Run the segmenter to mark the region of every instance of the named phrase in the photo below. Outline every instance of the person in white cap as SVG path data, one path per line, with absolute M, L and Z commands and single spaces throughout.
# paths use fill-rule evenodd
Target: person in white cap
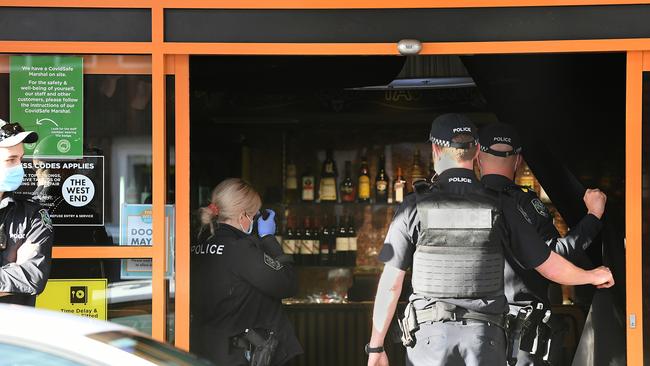
M 46 210 L 33 201 L 17 197 L 11 194 L 22 184 L 24 173 L 21 161 L 24 154 L 23 143 L 35 143 L 39 137 L 34 131 L 26 131 L 17 123 L 10 123 L 0 120 L 0 303 L 10 303 L 33 306 L 37 295 L 43 291 L 50 273 L 53 232 L 52 222 Z

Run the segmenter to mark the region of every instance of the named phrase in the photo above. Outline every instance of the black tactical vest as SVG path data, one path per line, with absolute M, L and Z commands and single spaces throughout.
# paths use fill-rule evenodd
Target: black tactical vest
M 412 282 L 414 293 L 439 298 L 480 298 L 503 295 L 504 291 L 504 260 L 501 229 L 502 225 L 497 197 L 486 192 L 467 192 L 461 196 L 443 192 L 436 188 L 424 192 L 420 190 L 416 194 L 417 210 L 420 221 L 419 235 L 413 260 L 413 269 Z

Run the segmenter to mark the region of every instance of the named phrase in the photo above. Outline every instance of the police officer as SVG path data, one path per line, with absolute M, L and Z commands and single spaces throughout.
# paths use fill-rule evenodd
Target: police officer
M 35 143 L 39 137 L 32 131 L 26 131 L 17 123 L 10 123 L 0 120 L 0 303 L 10 303 L 34 306 L 36 296 L 44 290 L 50 272 L 52 240 L 53 234 L 52 222 L 46 210 L 35 202 L 14 196 L 12 192 L 21 185 L 24 173 L 21 161 L 24 154 L 23 143 Z
M 582 259 L 584 251 L 598 234 L 602 226 L 600 219 L 604 212 L 606 197 L 599 189 L 588 189 L 583 197 L 588 213 L 565 237 L 561 237 L 554 225 L 552 215 L 532 189 L 516 185 L 513 181 L 517 168 L 521 161 L 522 148 L 519 136 L 511 125 L 500 123 L 493 123 L 481 129 L 479 138 L 480 150 L 478 161 L 482 176 L 481 181 L 485 187 L 499 193 L 512 202 L 528 224 L 533 225 L 540 238 L 545 241 L 551 250 L 574 262 Z M 543 302 L 549 308 L 548 293 L 548 281 L 536 272 L 522 269 L 510 256 L 506 255 L 505 278 L 505 293 L 511 308 L 511 313 L 516 313 L 518 309 L 537 301 Z M 535 357 L 521 350 L 517 358 L 517 365 L 542 365 L 541 357 Z
M 260 196 L 249 184 L 240 179 L 231 178 L 223 181 L 213 191 L 210 205 L 201 211 L 207 234 L 200 236 L 206 238 L 191 246 L 191 351 L 220 365 L 249 365 L 254 356 L 256 345 L 251 339 L 251 331 L 257 334 L 257 338 L 270 346 L 276 339 L 278 344 L 268 365 L 282 365 L 302 351 L 289 321 L 282 308 L 281 299 L 295 295 L 297 288 L 297 278 L 289 256 L 285 256 L 274 235 L 276 230 L 273 211 L 267 209 L 268 217 L 260 216 L 257 220 L 257 229 L 259 236 L 253 234 L 254 218 L 262 206 Z
M 517 225 L 521 230 L 511 232 L 513 239 L 506 243 L 505 223 L 523 219 L 521 214 L 510 207 L 501 207 L 499 196 L 483 188 L 472 170 L 478 151 L 476 127 L 464 116 L 452 113 L 437 117 L 432 124 L 430 136 L 436 171 L 439 175 L 435 185 L 425 189 L 418 187 L 415 194 L 408 196 L 397 211 L 388 231 L 379 259 L 386 264 L 380 279 L 373 314 L 372 336 L 365 349 L 369 356 L 368 365 L 388 365 L 388 360 L 383 348 L 384 339 L 397 304 L 406 270 L 412 268 L 412 292 L 402 323 L 405 343 L 409 343 L 407 365 L 506 365 L 506 342 L 504 330 L 504 314 L 509 310 L 503 287 L 504 248 L 508 248 L 526 268 L 534 268 L 543 275 L 559 281 L 587 283 L 606 286 L 613 284 L 610 273 L 603 270 L 583 271 L 550 252 L 545 243 L 537 237 L 531 225 Z M 530 241 L 524 246 L 522 237 Z

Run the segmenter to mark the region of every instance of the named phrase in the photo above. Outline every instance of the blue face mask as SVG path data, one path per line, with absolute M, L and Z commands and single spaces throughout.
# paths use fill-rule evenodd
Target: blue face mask
M 250 224 L 248 230 L 244 230 L 243 225 L 242 226 L 240 222 L 240 227 L 243 232 L 249 235 L 252 233 L 253 229 L 253 220 L 248 217 L 249 216 L 245 214 L 244 216 L 248 219 L 250 220 Z
M 0 171 L 0 192 L 8 192 L 15 191 L 22 184 L 24 173 L 23 167 L 21 163 L 13 167 L 8 168 L 3 171 Z

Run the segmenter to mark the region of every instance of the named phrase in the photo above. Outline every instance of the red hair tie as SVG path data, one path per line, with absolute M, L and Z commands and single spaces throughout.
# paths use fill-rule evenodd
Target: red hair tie
M 217 205 L 213 203 L 210 203 L 208 206 L 208 207 L 214 216 L 218 216 L 219 212 L 219 209 Z

